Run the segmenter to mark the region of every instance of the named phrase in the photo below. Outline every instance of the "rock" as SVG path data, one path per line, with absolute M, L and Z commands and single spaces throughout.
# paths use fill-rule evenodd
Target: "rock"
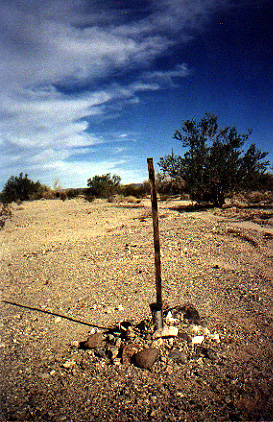
M 54 320 L 54 321 L 56 324 L 61 322 L 62 320 L 62 318 L 60 317 L 56 317 Z
M 200 326 L 202 325 L 193 325 L 191 328 L 192 331 L 197 334 L 209 335 L 210 334 L 210 330 L 206 327 Z
M 120 348 L 122 343 L 122 342 L 121 338 L 117 338 L 115 341 L 115 344 L 117 348 Z
M 160 354 L 160 353 L 159 349 L 153 348 L 148 348 L 140 351 L 135 354 L 134 353 L 133 360 L 134 364 L 138 367 L 142 368 L 147 369 L 151 368 L 154 363 Z
M 134 331 L 133 327 L 128 327 L 128 328 L 125 333 L 125 339 L 128 340 L 136 337 L 136 333 Z
M 154 348 L 158 348 L 164 345 L 164 340 L 161 338 L 159 338 L 155 340 L 152 342 L 152 347 Z
M 68 361 L 64 362 L 62 366 L 66 369 L 70 369 L 77 363 L 73 360 L 66 360 Z
M 169 356 L 169 357 L 179 363 L 186 363 L 188 359 L 187 360 L 187 355 L 182 351 L 176 348 L 174 348 L 170 351 Z
M 180 332 L 179 330 L 178 334 L 178 338 L 181 339 L 185 340 L 189 345 L 191 343 L 191 339 L 189 335 L 187 333 L 183 332 Z
M 99 347 L 94 350 L 96 356 L 100 357 L 104 359 L 107 359 L 108 357 L 104 349 Z
M 204 338 L 204 336 L 202 335 L 198 335 L 192 338 L 192 345 L 199 344 L 201 344 L 203 342 Z
M 164 327 L 159 329 L 155 331 L 152 337 L 155 339 L 157 338 L 168 337 L 176 337 L 178 334 L 178 328 L 173 326 L 164 326 Z
M 199 356 L 203 356 L 208 359 L 213 360 L 217 359 L 217 355 L 216 352 L 211 349 L 205 347 L 199 346 L 197 346 L 196 349 L 196 354 Z
M 85 342 L 80 342 L 79 344 L 81 348 L 86 349 L 93 349 L 101 346 L 103 341 L 103 337 L 102 333 L 94 333 L 96 334 L 92 334 Z
M 210 334 L 209 336 L 210 340 L 216 341 L 219 345 L 220 341 L 220 337 L 218 333 L 213 333 L 215 334 Z
M 198 324 L 200 321 L 200 317 L 198 311 L 195 309 L 193 305 L 189 304 L 183 307 L 184 317 L 185 320 L 187 320 L 192 323 Z
M 128 344 L 123 348 L 122 355 L 122 363 L 126 365 L 127 364 L 131 364 L 132 358 L 138 351 L 140 347 L 138 344 Z
M 171 311 L 169 311 L 166 317 L 166 324 L 169 325 L 175 325 L 179 324 L 180 320 L 176 318 L 173 318 Z
M 115 346 L 111 345 L 107 345 L 107 354 L 109 357 L 109 358 L 113 359 L 117 357 L 119 353 L 119 348 Z

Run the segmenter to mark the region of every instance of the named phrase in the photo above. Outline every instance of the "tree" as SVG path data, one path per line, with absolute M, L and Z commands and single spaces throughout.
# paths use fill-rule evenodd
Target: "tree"
M 19 201 L 29 200 L 32 195 L 39 192 L 41 190 L 42 186 L 39 181 L 35 182 L 29 179 L 26 173 L 23 177 L 23 173 L 20 173 L 20 175 L 15 177 L 11 176 L 6 183 L 3 190 L 1 194 L 1 199 L 3 203 L 9 203 L 14 201 L 21 200 Z
M 218 124 L 218 117 L 213 114 L 206 113 L 204 118 L 199 122 L 195 120 L 188 120 L 183 123 L 181 131 L 177 130 L 174 135 L 174 138 L 182 142 L 182 146 L 188 148 L 183 157 L 179 156 L 170 155 L 160 158 L 159 165 L 160 169 L 166 174 L 175 177 L 179 176 L 186 181 L 188 190 L 192 199 L 200 202 L 204 200 L 211 202 L 216 206 L 222 206 L 228 193 L 241 189 L 250 188 L 258 188 L 264 174 L 269 166 L 269 161 L 262 161 L 268 153 L 260 151 L 253 143 L 244 155 L 242 148 L 252 132 L 250 131 L 246 134 L 238 134 L 235 127 L 226 127 L 222 130 Z
M 89 178 L 87 182 L 88 190 L 87 195 L 89 198 L 96 197 L 108 197 L 116 193 L 119 187 L 121 179 L 120 176 L 116 175 L 111 176 L 111 175 L 112 174 L 108 173 L 101 176 L 97 175 L 96 174 L 93 178 Z

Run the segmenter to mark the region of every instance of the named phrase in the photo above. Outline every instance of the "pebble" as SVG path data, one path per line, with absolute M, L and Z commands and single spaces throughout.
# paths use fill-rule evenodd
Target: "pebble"
M 76 363 L 74 360 L 66 360 L 68 361 L 64 362 L 62 366 L 66 369 L 69 369 L 73 367 Z
M 203 342 L 204 338 L 204 336 L 202 335 L 198 335 L 192 338 L 192 345 L 199 344 L 201 344 Z
M 220 337 L 218 333 L 214 333 L 216 334 L 210 334 L 209 337 L 211 340 L 215 341 L 219 344 L 221 341 L 220 342 Z
M 98 333 L 100 332 L 93 334 L 84 342 L 80 342 L 80 347 L 84 349 L 93 349 L 101 346 L 103 341 L 103 337 L 102 333 Z
M 54 321 L 56 324 L 61 322 L 62 320 L 62 318 L 60 317 L 56 317 Z
M 178 334 L 178 338 L 181 339 L 185 340 L 187 343 L 191 343 L 191 339 L 189 335 L 187 333 L 183 332 L 179 332 Z
M 176 337 L 178 334 L 178 328 L 174 326 L 164 326 L 164 327 L 159 329 L 155 331 L 152 337 L 155 339 L 157 338 L 164 337 Z
M 122 363 L 126 365 L 127 364 L 131 364 L 132 357 L 137 353 L 140 347 L 138 344 L 128 344 L 123 348 L 122 355 Z
M 154 363 L 160 354 L 160 353 L 159 349 L 155 348 L 146 348 L 148 349 L 144 349 L 141 351 L 136 353 L 133 357 L 133 362 L 134 360 L 135 365 L 141 368 L 147 369 L 151 368 Z
M 100 331 L 99 330 L 97 327 L 92 327 L 88 334 L 88 335 L 92 335 Z
M 173 318 L 171 311 L 169 311 L 166 317 L 166 324 L 169 325 L 175 325 L 179 324 L 180 320 L 176 318 Z
M 202 333 L 204 335 L 210 335 L 210 330 L 206 327 L 204 327 L 200 325 L 193 325 L 191 329 L 193 332 L 197 334 L 198 333 Z
M 110 345 L 107 348 L 107 352 L 108 352 L 107 354 L 111 356 L 108 356 L 112 359 L 116 358 L 119 352 L 119 348 L 115 346 Z
M 159 339 L 153 341 L 152 343 L 152 347 L 159 348 L 162 346 L 163 346 L 164 342 L 165 341 L 161 338 L 157 338 Z
M 186 363 L 188 359 L 187 358 L 186 354 L 182 351 L 176 348 L 175 348 L 170 351 L 169 356 L 171 358 L 177 362 L 180 363 Z
M 210 359 L 210 360 L 214 360 L 217 359 L 217 355 L 216 352 L 211 349 L 205 347 L 199 346 L 197 346 L 196 350 L 196 354 L 202 356 L 203 356 Z

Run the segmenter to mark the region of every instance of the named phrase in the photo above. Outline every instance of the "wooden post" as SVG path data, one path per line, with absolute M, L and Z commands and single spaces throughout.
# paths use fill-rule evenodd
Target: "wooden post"
M 156 289 L 157 305 L 162 306 L 162 298 L 161 275 L 161 270 L 160 249 L 159 230 L 158 217 L 158 213 L 157 200 L 155 184 L 155 175 L 153 162 L 153 158 L 147 158 L 148 167 L 150 184 L 151 184 L 151 191 L 152 213 L 153 220 L 154 238 L 155 262 Z

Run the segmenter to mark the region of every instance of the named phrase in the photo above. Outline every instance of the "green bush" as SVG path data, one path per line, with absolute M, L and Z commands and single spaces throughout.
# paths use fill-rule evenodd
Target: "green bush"
M 23 177 L 23 173 L 20 173 L 20 175 L 15 177 L 11 176 L 6 183 L 3 190 L 1 194 L 1 199 L 3 203 L 10 203 L 14 201 L 21 201 L 28 200 L 32 199 L 34 195 L 39 196 L 39 192 L 43 189 L 41 184 L 39 181 L 35 182 L 29 179 L 26 173 Z
M 86 194 L 86 199 L 91 200 L 95 197 L 98 198 L 106 198 L 115 194 L 120 193 L 120 180 L 121 180 L 120 176 L 116 175 L 110 176 L 112 174 L 108 173 L 101 176 L 97 175 L 92 178 L 88 178 L 87 184 L 88 188 Z
M 132 183 L 132 184 L 123 185 L 121 188 L 121 194 L 125 197 L 132 196 L 137 198 L 141 198 L 145 196 L 150 193 L 150 186 L 149 182 L 144 181 L 144 182 L 140 184 L 136 184 Z
M 163 173 L 174 179 L 180 176 L 186 183 L 192 200 L 200 201 L 211 202 L 214 206 L 221 207 L 224 203 L 227 196 L 230 192 L 234 192 L 242 190 L 261 190 L 263 184 L 270 185 L 271 177 L 267 170 L 269 166 L 269 161 L 263 159 L 269 154 L 257 148 L 255 144 L 251 144 L 245 154 L 242 148 L 252 132 L 250 131 L 246 134 L 239 134 L 235 127 L 231 127 L 220 128 L 218 122 L 218 117 L 212 114 L 206 113 L 205 117 L 199 122 L 193 120 L 188 120 L 183 123 L 181 131 L 177 130 L 174 135 L 174 138 L 182 142 L 182 147 L 188 148 L 183 157 L 172 154 L 160 158 L 159 165 Z

